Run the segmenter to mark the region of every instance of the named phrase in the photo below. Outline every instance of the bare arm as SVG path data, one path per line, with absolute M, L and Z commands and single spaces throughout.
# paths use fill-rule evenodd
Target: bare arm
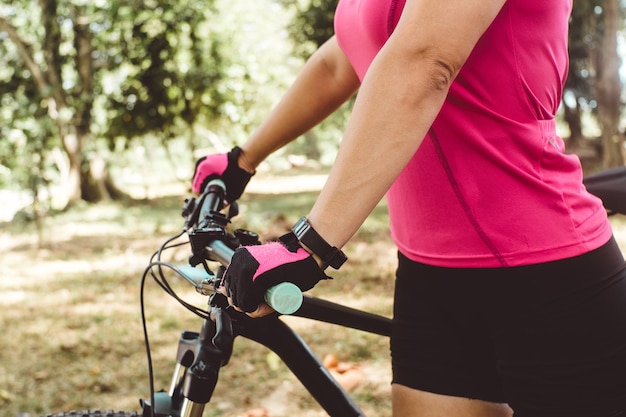
M 271 153 L 297 138 L 319 123 L 334 111 L 356 92 L 360 84 L 357 76 L 348 60 L 338 45 L 336 40 L 333 36 L 310 57 L 294 83 L 258 129 L 242 147 L 245 157 L 248 166 L 243 166 L 240 158 L 240 166 L 251 171 Z
M 416 151 L 441 108 L 452 82 L 480 37 L 496 16 L 506 0 L 407 0 L 404 12 L 393 34 L 371 65 L 361 87 L 336 160 L 327 182 L 309 215 L 309 221 L 324 238 L 334 246 L 341 247 L 350 239 L 383 196 Z

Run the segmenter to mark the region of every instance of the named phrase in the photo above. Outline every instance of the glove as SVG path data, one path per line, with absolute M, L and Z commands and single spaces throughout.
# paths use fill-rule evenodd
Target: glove
M 226 153 L 209 155 L 198 160 L 196 163 L 192 185 L 192 190 L 196 193 L 200 193 L 211 180 L 219 178 L 223 181 L 226 187 L 226 199 L 230 202 L 237 200 L 241 195 L 253 175 L 239 167 L 238 160 L 242 150 L 238 147 L 234 147 L 230 152 Z
M 268 289 L 282 282 L 291 282 L 298 286 L 303 292 L 313 288 L 321 279 L 329 279 L 309 253 L 301 247 L 293 232 L 280 237 L 278 242 L 273 242 L 260 245 L 239 247 L 235 252 L 228 267 L 224 273 L 221 284 L 226 290 L 227 296 L 231 298 L 234 305 L 246 312 L 254 312 L 260 303 L 264 302 L 264 296 Z

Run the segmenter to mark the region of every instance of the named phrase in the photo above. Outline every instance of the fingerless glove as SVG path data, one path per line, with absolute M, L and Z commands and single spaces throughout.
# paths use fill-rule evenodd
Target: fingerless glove
M 221 285 L 225 286 L 227 294 L 232 300 L 233 304 L 246 312 L 255 311 L 260 303 L 264 301 L 264 295 L 268 289 L 282 282 L 291 282 L 298 286 L 303 292 L 313 288 L 321 279 L 329 279 L 320 268 L 317 263 L 307 251 L 300 246 L 292 232 L 281 237 L 279 241 L 253 246 L 244 246 L 237 249 L 234 254 L 230 263 L 223 276 Z
M 238 147 L 234 147 L 230 152 L 226 153 L 209 155 L 198 160 L 196 163 L 192 185 L 192 190 L 196 193 L 201 193 L 206 185 L 212 180 L 218 178 L 222 180 L 226 187 L 226 199 L 231 203 L 240 197 L 251 178 L 255 174 L 252 174 L 239 167 L 238 160 L 242 150 Z

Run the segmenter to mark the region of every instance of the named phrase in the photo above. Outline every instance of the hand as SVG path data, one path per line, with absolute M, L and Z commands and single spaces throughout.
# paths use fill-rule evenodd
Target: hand
M 261 245 L 240 247 L 235 252 L 230 263 L 223 276 L 221 284 L 223 288 L 223 293 L 229 298 L 229 303 L 239 310 L 248 313 L 255 312 L 250 316 L 260 316 L 272 311 L 264 306 L 264 295 L 268 289 L 282 282 L 288 281 L 293 283 L 299 287 L 302 292 L 310 289 L 322 279 L 329 279 L 320 268 L 317 263 L 307 251 L 301 247 L 293 233 L 288 233 L 280 238 L 280 241 Z
M 192 185 L 192 190 L 196 193 L 201 193 L 204 188 L 209 181 L 214 179 L 219 178 L 223 181 L 226 187 L 226 199 L 230 202 L 237 200 L 242 194 L 253 174 L 241 168 L 238 161 L 242 150 L 238 147 L 234 147 L 230 152 L 226 153 L 209 155 L 198 160 L 196 164 Z

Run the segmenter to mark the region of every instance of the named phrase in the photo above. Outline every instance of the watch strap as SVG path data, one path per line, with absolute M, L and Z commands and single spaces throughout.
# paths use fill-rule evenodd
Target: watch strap
M 302 216 L 293 227 L 292 231 L 299 241 L 303 244 L 322 260 L 323 267 L 330 266 L 335 269 L 339 269 L 347 259 L 347 257 L 341 250 L 336 247 L 332 246 L 321 237 L 310 224 L 305 216 Z

